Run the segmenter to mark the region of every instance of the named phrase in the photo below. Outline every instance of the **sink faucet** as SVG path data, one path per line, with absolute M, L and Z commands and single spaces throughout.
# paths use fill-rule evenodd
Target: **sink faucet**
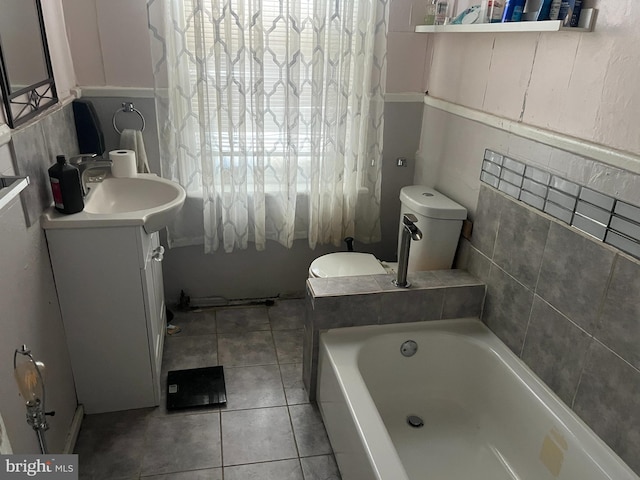
M 414 214 L 403 213 L 401 243 L 400 248 L 397 278 L 392 283 L 396 286 L 402 288 L 409 288 L 411 284 L 407 282 L 407 274 L 409 257 L 409 253 L 411 240 L 417 241 L 422 239 L 422 233 L 415 224 L 418 221 Z
M 84 196 L 86 196 L 88 192 L 87 184 L 90 183 L 87 179 L 85 174 L 91 169 L 100 168 L 112 168 L 112 160 L 103 160 L 94 153 L 90 153 L 88 154 L 82 154 L 70 157 L 68 162 L 79 169 L 81 182 Z M 91 183 L 101 182 L 104 178 L 104 176 L 100 176 L 92 178 Z

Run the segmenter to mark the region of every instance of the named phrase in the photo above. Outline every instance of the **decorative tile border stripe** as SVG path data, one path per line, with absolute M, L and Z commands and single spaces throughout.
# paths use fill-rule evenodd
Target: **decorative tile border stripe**
M 530 166 L 499 153 L 487 149 L 484 156 L 480 180 L 510 196 L 552 216 L 600 240 L 640 259 L 640 207 L 626 203 L 538 168 Z

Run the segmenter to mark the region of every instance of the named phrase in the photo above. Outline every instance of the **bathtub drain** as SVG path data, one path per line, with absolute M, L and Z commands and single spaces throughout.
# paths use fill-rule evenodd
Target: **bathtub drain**
M 403 342 L 400 349 L 402 355 L 406 357 L 410 357 L 414 355 L 417 351 L 418 349 L 418 345 L 415 341 L 411 340 L 406 340 L 408 341 Z
M 419 428 L 424 426 L 424 423 L 421 417 L 414 415 L 410 415 L 407 417 L 407 421 L 408 425 L 414 428 Z

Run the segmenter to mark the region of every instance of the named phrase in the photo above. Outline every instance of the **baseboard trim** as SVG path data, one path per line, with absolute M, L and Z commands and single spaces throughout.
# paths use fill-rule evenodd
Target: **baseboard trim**
M 75 448 L 76 443 L 81 426 L 82 421 L 84 416 L 84 409 L 83 405 L 79 404 L 76 410 L 71 424 L 67 435 L 63 451 L 64 454 L 72 454 Z

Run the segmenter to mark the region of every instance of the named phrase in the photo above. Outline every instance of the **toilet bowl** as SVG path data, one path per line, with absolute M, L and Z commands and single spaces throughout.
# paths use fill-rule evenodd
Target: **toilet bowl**
M 415 215 L 418 220 L 416 224 L 423 234 L 423 240 L 411 242 L 408 268 L 408 272 L 451 268 L 458 242 L 463 221 L 466 217 L 467 212 L 465 208 L 436 190 L 428 187 L 416 185 L 403 187 L 400 193 L 401 207 L 399 227 L 399 236 L 402 230 L 402 217 L 406 212 Z M 318 278 L 395 273 L 395 264 L 380 261 L 372 254 L 353 252 L 337 252 L 320 256 L 313 261 L 309 268 L 309 277 Z

